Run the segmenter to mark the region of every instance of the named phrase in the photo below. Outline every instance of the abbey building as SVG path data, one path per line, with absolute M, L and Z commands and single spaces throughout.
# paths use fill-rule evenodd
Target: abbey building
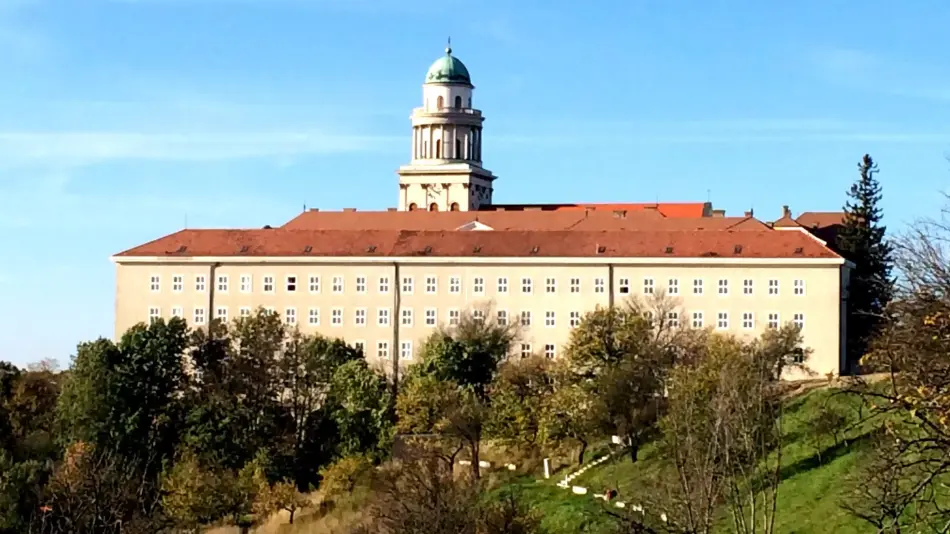
M 279 314 L 288 325 L 338 338 L 361 347 L 369 360 L 393 371 L 416 360 L 418 346 L 437 326 L 454 324 L 465 310 L 491 314 L 494 321 L 521 325 L 515 355 L 541 354 L 556 359 L 586 311 L 663 294 L 671 306 L 654 319 L 676 328 L 707 328 L 749 337 L 790 322 L 801 327 L 805 345 L 812 351 L 807 365 L 816 375 L 840 372 L 845 340 L 844 300 L 850 265 L 826 244 L 842 217 L 834 213 L 805 213 L 794 219 L 788 209 L 779 221 L 763 222 L 751 216 L 729 217 L 706 202 L 578 204 L 493 204 L 496 176 L 482 164 L 483 115 L 473 101 L 474 85 L 466 66 L 449 50 L 429 68 L 423 84 L 422 105 L 411 112 L 410 161 L 399 168 L 397 207 L 384 211 L 306 211 L 279 227 L 256 230 L 182 230 L 112 256 L 116 267 L 116 336 L 138 322 L 177 316 L 200 328 L 214 319 L 229 321 L 262 306 Z

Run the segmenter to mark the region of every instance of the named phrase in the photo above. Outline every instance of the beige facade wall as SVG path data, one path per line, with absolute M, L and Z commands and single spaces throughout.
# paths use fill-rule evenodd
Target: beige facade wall
M 646 263 L 630 265 L 538 263 L 520 263 L 517 259 L 494 263 L 454 261 L 391 263 L 224 263 L 216 268 L 207 263 L 130 263 L 117 265 L 116 336 L 152 315 L 167 318 L 179 313 L 193 325 L 199 320 L 225 313 L 229 320 L 258 307 L 270 308 L 305 332 L 317 332 L 353 343 L 361 342 L 369 360 L 389 368 L 404 342 L 411 343 L 412 354 L 404 362 L 416 361 L 415 350 L 436 325 L 450 323 L 453 314 L 477 307 L 491 307 L 491 313 L 506 312 L 509 321 L 518 322 L 525 311 L 530 315 L 530 325 L 525 327 L 516 349 L 560 356 L 572 330 L 572 321 L 596 307 L 664 291 L 677 305 L 681 327 L 708 327 L 742 336 L 756 336 L 771 325 L 800 322 L 805 345 L 813 351 L 808 365 L 817 374 L 838 373 L 843 348 L 841 290 L 845 267 L 835 263 L 783 265 L 776 259 L 759 263 L 703 264 Z M 389 355 L 381 360 L 376 355 L 382 343 Z M 334 313 L 340 314 L 340 324 L 335 324 Z M 427 313 L 436 318 L 427 322 Z

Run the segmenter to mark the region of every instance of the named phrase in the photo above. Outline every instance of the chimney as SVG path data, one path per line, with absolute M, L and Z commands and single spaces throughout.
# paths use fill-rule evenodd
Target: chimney
M 613 213 L 614 217 L 620 219 L 626 219 L 627 211 L 625 210 L 614 210 Z
M 717 218 L 721 218 L 725 217 L 725 211 L 727 210 L 721 209 L 715 209 L 717 210 L 712 210 L 712 217 Z
M 782 210 L 783 208 L 783 217 L 786 217 L 791 218 L 791 213 L 790 209 L 788 205 L 783 205 Z
M 753 211 L 751 210 L 744 212 L 744 217 L 749 218 L 753 217 Z
M 320 211 L 319 208 L 315 208 L 311 207 L 310 209 L 309 207 L 309 211 L 314 212 L 318 212 Z
M 343 208 L 342 212 L 355 212 L 356 210 L 356 208 Z
M 387 208 L 388 213 L 389 212 L 393 212 L 397 211 L 397 209 L 393 207 L 389 207 L 391 208 Z

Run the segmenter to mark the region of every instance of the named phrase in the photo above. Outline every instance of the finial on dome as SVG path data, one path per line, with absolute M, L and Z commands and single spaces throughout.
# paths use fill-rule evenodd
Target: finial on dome
M 451 55 L 452 51 L 451 44 L 451 38 L 449 35 L 448 39 L 448 43 L 446 48 L 445 51 L 447 55 Z

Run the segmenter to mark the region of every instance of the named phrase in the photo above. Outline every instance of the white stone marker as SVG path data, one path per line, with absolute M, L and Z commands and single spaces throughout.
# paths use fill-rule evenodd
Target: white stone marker
M 544 467 L 544 473 L 545 479 L 549 479 L 550 477 L 550 462 L 549 458 L 545 458 L 543 461 Z

